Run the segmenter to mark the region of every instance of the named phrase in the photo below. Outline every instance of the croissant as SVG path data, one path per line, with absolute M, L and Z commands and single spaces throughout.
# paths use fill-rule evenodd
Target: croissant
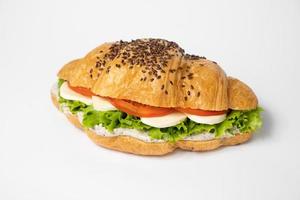
M 69 120 L 76 126 L 84 130 L 95 143 L 110 149 L 142 155 L 163 155 L 173 151 L 177 148 L 194 151 L 205 151 L 215 149 L 224 145 L 233 145 L 245 142 L 252 137 L 252 132 L 261 126 L 257 97 L 249 86 L 236 78 L 228 77 L 218 64 L 203 57 L 187 54 L 177 43 L 161 39 L 137 39 L 129 42 L 121 41 L 103 44 L 88 53 L 85 57 L 74 60 L 62 67 L 58 74 L 58 78 L 64 82 L 71 88 L 79 88 L 90 92 L 77 94 L 89 102 L 78 112 L 65 112 Z M 235 130 L 234 134 L 221 137 L 214 133 L 202 132 L 196 133 L 190 133 L 192 124 L 195 127 L 214 127 L 215 133 L 223 127 L 222 122 L 215 124 L 196 123 L 185 117 L 179 123 L 187 127 L 184 133 L 173 133 L 176 127 L 148 127 L 139 121 L 146 122 L 142 113 L 138 110 L 146 107 L 155 112 L 150 120 L 154 119 L 158 121 L 171 119 L 165 117 L 179 111 L 183 112 L 191 110 L 192 114 L 199 113 L 222 113 L 225 120 L 229 120 L 230 113 L 234 111 L 245 118 L 255 115 L 256 127 L 240 128 L 237 121 L 232 123 L 231 131 Z M 94 127 L 85 126 L 89 112 L 106 115 L 117 112 L 122 116 L 117 123 L 118 134 L 99 134 Z M 53 102 L 57 107 L 63 111 L 62 107 L 66 108 L 66 101 L 70 104 L 81 99 L 65 99 L 60 95 L 59 87 L 55 86 L 51 93 Z M 93 98 L 100 97 L 104 103 L 110 102 L 115 111 L 99 110 L 93 110 Z M 141 124 L 145 128 L 138 129 L 122 124 L 130 115 L 135 123 Z M 119 104 L 114 104 L 115 100 L 120 100 L 131 105 L 139 105 L 130 112 Z M 215 135 L 206 139 L 186 139 L 198 134 Z M 132 131 L 139 131 L 141 135 L 149 138 L 145 140 L 131 134 L 124 134 Z M 158 138 L 152 138 L 148 134 L 154 131 L 164 133 Z M 107 132 L 104 121 L 96 125 L 101 126 L 101 130 Z M 160 111 L 166 111 L 164 115 L 157 116 Z M 201 119 L 212 117 L 204 114 Z

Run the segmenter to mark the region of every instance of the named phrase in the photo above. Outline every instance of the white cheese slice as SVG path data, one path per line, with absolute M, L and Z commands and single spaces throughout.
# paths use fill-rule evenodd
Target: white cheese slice
M 117 108 L 112 105 L 109 101 L 101 97 L 96 96 L 92 96 L 92 103 L 95 110 L 102 111 L 117 110 Z
M 211 125 L 219 123 L 225 120 L 226 118 L 226 114 L 219 115 L 207 116 L 202 116 L 194 115 L 186 113 L 186 116 L 191 120 L 198 123 L 207 124 Z
M 164 116 L 156 117 L 141 117 L 141 121 L 145 124 L 155 127 L 160 128 L 164 128 L 176 125 L 183 121 L 186 117 L 184 114 L 177 112 L 175 112 Z
M 69 100 L 73 100 L 82 102 L 88 105 L 91 105 L 92 103 L 92 98 L 88 97 L 85 96 L 74 91 L 69 87 L 67 82 L 65 82 L 61 85 L 60 90 L 60 95 L 64 98 Z

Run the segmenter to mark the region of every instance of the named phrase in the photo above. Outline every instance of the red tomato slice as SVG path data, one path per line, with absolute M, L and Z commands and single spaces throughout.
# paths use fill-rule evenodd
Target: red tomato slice
M 184 108 L 177 108 L 175 109 L 181 112 L 190 114 L 195 115 L 204 116 L 208 116 L 219 115 L 227 113 L 226 109 L 225 111 L 210 111 L 198 109 Z
M 74 91 L 88 97 L 92 97 L 94 94 L 90 91 L 91 90 L 83 87 L 74 87 L 69 84 L 67 85 Z
M 128 113 L 128 114 L 140 117 L 155 117 L 162 116 L 166 115 L 175 111 L 174 109 L 170 108 L 165 108 L 150 106 L 127 100 L 113 99 L 108 100 L 116 107 L 122 111 Z
M 228 111 L 210 111 L 198 109 L 184 108 L 167 108 L 157 107 L 146 105 L 139 103 L 127 100 L 115 99 L 111 98 L 107 98 L 113 105 L 122 111 L 123 111 L 131 115 L 137 116 L 140 117 L 154 117 L 163 116 L 171 113 L 176 111 L 174 110 L 176 110 L 180 112 L 187 113 L 195 115 L 204 116 L 209 116 L 225 114 Z M 94 95 L 95 97 L 95 94 L 88 89 L 83 87 L 74 87 L 69 84 L 68 84 L 70 88 L 76 92 L 88 97 L 92 97 Z

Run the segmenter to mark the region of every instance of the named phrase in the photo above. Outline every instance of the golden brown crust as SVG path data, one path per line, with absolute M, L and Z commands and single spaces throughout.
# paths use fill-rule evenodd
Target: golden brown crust
M 123 136 L 107 137 L 98 135 L 94 132 L 90 130 L 83 128 L 78 119 L 75 115 L 67 114 L 66 115 L 69 121 L 77 127 L 85 131 L 91 140 L 98 145 L 106 148 L 128 153 L 140 155 L 164 155 L 174 151 L 177 147 L 184 150 L 195 151 L 207 151 L 216 149 L 222 146 L 229 146 L 243 143 L 247 141 L 252 137 L 252 133 L 245 133 L 228 138 L 210 140 L 206 141 L 178 141 L 175 143 L 161 142 L 157 143 L 151 142 L 145 142 L 135 138 L 128 136 Z M 59 109 L 59 105 L 57 101 L 55 94 L 51 93 L 51 99 L 55 106 Z
M 67 81 L 73 86 L 78 86 L 91 89 L 96 94 L 102 96 L 130 100 L 149 105 L 161 107 L 175 107 L 200 109 L 209 110 L 227 110 L 228 108 L 245 110 L 254 109 L 257 105 L 257 100 L 252 90 L 246 85 L 234 79 L 227 79 L 226 75 L 222 69 L 214 62 L 201 57 L 188 55 L 176 43 L 157 39 L 143 39 L 130 42 L 125 42 L 105 43 L 94 49 L 83 58 L 75 60 L 65 65 L 58 73 L 58 77 Z
M 140 155 L 164 155 L 171 152 L 176 148 L 175 144 L 165 142 L 159 143 L 155 143 L 145 142 L 135 138 L 129 136 L 125 136 L 107 137 L 98 135 L 93 132 L 94 131 L 89 130 L 85 130 L 88 136 L 92 141 L 98 145 L 106 148 L 129 153 Z
M 241 81 L 237 79 L 232 77 L 228 77 L 228 83 L 229 87 L 228 88 L 229 104 L 229 108 L 235 110 L 247 110 L 254 109 L 257 107 L 258 103 L 257 97 L 250 87 Z
M 214 62 L 201 57 L 188 55 L 175 43 L 164 40 L 152 39 L 144 39 L 126 43 L 127 42 L 106 43 L 98 47 L 86 55 L 84 58 L 73 61 L 64 66 L 58 74 L 59 78 L 66 80 L 73 86 L 79 86 L 89 88 L 96 94 L 102 96 L 130 100 L 149 105 L 161 107 L 177 107 L 210 110 L 228 110 L 227 76 L 220 67 Z

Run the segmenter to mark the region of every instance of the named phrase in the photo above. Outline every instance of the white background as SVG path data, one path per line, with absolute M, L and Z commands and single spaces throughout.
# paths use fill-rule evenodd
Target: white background
M 206 199 L 254 200 L 259 199 L 300 199 L 300 119 L 299 115 L 300 69 L 300 1 L 293 0 L 209 1 L 114 1 L 110 0 L 102 1 L 10 1 L 0 0 L 0 110 L 0 199 L 6 200 L 17 199 L 36 200 L 47 199 Z M 176 41 L 189 53 L 201 55 L 218 62 L 228 74 L 239 78 L 250 85 L 256 93 L 262 106 L 266 110 L 263 114 L 265 123 L 263 128 L 249 143 L 205 153 L 195 153 L 178 151 L 166 157 L 141 157 L 107 150 L 96 146 L 80 131 L 70 125 L 62 114 L 57 111 L 51 103 L 49 93 L 51 85 L 56 81 L 56 74 L 62 65 L 71 60 L 83 56 L 89 51 L 105 41 L 128 40 L 141 37 L 158 37 Z

